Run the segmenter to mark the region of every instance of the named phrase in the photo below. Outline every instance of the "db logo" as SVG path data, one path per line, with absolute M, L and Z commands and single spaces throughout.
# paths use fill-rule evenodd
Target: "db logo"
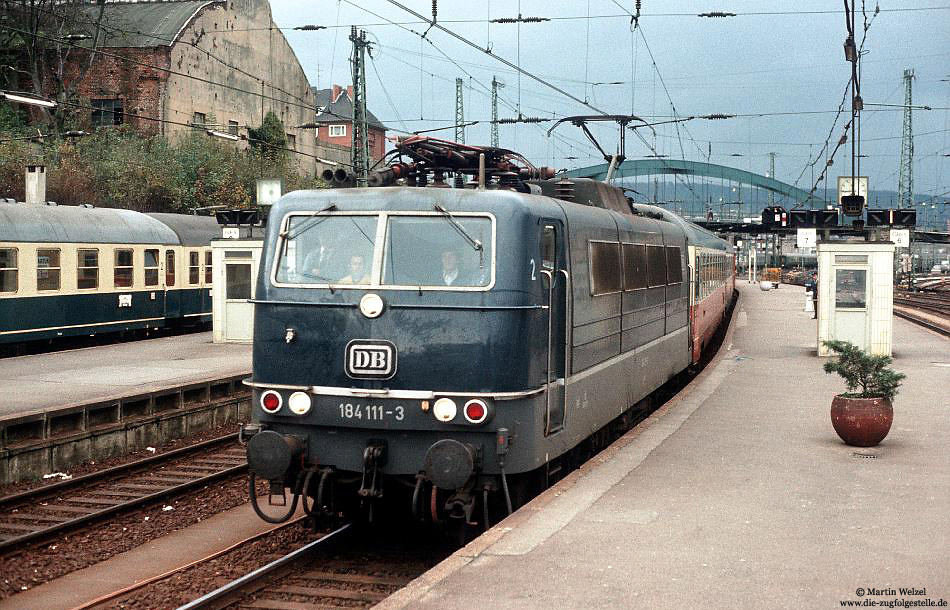
M 346 349 L 346 374 L 352 378 L 387 379 L 393 377 L 396 371 L 396 349 L 393 343 L 386 341 L 354 340 L 348 343 Z

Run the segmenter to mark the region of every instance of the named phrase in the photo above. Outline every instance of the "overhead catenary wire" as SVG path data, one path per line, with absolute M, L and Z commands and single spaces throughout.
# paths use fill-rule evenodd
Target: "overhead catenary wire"
M 470 72 L 460 65 L 450 56 L 443 51 L 428 37 L 417 31 L 407 27 L 401 28 L 419 37 L 420 41 L 424 40 L 428 42 L 430 46 L 454 65 L 469 78 L 471 82 L 477 83 L 481 89 L 480 93 L 490 96 L 490 87 L 473 76 Z M 386 18 L 350 0 L 341 0 L 352 6 L 382 19 Z M 499 96 L 499 100 L 511 109 L 517 112 L 517 106 L 506 100 L 503 96 Z M 447 30 L 438 23 L 432 22 L 432 27 L 445 31 Z M 469 44 L 484 51 L 474 43 L 469 42 Z

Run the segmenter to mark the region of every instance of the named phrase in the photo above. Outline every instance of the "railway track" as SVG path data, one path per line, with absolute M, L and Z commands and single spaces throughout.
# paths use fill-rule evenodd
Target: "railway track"
M 247 467 L 244 450 L 236 445 L 237 435 L 228 435 L 112 468 L 0 498 L 0 552 L 5 552 L 47 539 L 56 534 L 146 504 L 169 498 L 218 480 L 225 479 L 245 472 Z
M 318 608 L 370 608 L 403 587 L 430 567 L 429 563 L 414 555 L 405 540 L 397 546 L 380 542 L 374 537 L 363 537 L 352 524 L 347 524 L 330 533 L 187 604 L 177 610 L 197 610 L 231 608 L 263 610 L 298 610 Z M 316 560 L 315 556 L 319 551 L 324 560 Z
M 943 291 L 929 292 L 915 292 L 897 291 L 894 296 L 895 314 L 923 326 L 946 335 L 950 335 L 950 292 Z

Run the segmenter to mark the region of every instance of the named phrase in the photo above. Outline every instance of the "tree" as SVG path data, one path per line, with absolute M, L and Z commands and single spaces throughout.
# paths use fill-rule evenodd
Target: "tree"
M 281 164 L 287 161 L 287 140 L 284 125 L 274 112 L 270 111 L 265 115 L 262 125 L 258 128 L 248 128 L 249 139 L 253 151 L 262 156 L 266 161 L 276 164 Z
M 83 81 L 97 56 L 96 52 L 103 40 L 103 17 L 105 0 L 98 0 L 95 6 L 81 0 L 0 0 L 0 13 L 4 17 L 0 24 L 0 82 L 2 88 L 28 92 L 40 97 L 55 99 L 60 104 L 54 109 L 34 107 L 29 110 L 39 122 L 54 125 L 61 130 L 69 127 L 74 119 L 74 107 L 69 104 L 78 102 L 77 85 Z

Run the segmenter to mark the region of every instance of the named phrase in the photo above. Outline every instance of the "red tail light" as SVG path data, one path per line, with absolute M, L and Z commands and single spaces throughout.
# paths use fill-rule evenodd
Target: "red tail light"
M 282 398 L 280 394 L 274 391 L 270 390 L 263 393 L 260 398 L 260 403 L 263 410 L 268 413 L 275 413 L 282 407 Z
M 467 402 L 464 407 L 463 412 L 465 418 L 469 423 L 478 424 L 484 422 L 488 415 L 488 408 L 485 402 L 478 399 L 474 399 Z

